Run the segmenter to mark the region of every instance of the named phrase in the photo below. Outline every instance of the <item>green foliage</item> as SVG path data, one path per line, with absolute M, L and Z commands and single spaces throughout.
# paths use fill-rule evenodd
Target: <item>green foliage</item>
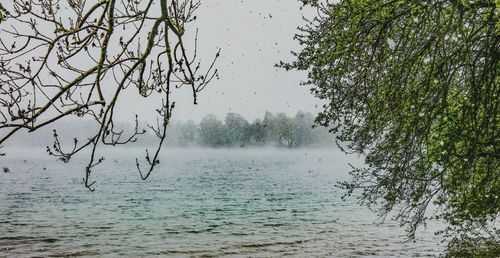
M 5 14 L 6 10 L 5 9 L 2 5 L 1 3 L 0 6 L 0 23 L 4 21 L 5 19 Z
M 285 113 L 280 113 L 276 115 L 267 112 L 263 120 L 257 119 L 252 123 L 250 123 L 238 114 L 230 113 L 226 115 L 224 122 L 218 120 L 216 116 L 212 115 L 208 115 L 197 125 L 191 121 L 184 123 L 174 123 L 168 133 L 171 137 L 170 144 L 181 146 L 189 146 L 198 145 L 216 148 L 224 147 L 225 148 L 257 146 L 271 146 L 283 148 L 293 148 L 313 146 L 324 146 L 333 145 L 333 141 L 327 141 L 331 138 L 326 128 L 313 128 L 314 122 L 314 118 L 310 113 L 300 112 L 294 117 L 288 117 Z
M 250 133 L 250 124 L 243 117 L 238 114 L 232 113 L 228 113 L 225 119 L 225 132 L 230 143 L 230 146 L 234 147 L 235 146 L 244 146 L 249 144 L 251 136 Z
M 295 62 L 281 65 L 287 69 L 308 70 L 308 79 L 304 84 L 312 86 L 312 91 L 317 97 L 328 101 L 324 111 L 316 118 L 317 124 L 332 126 L 338 140 L 347 144 L 345 150 L 364 155 L 366 166 L 352 170 L 353 181 L 340 183 L 350 193 L 359 192 L 361 201 L 383 216 L 393 213 L 398 220 L 408 227 L 409 236 L 413 237 L 418 226 L 431 217 L 443 219 L 450 225 L 444 233 L 459 239 L 470 234 L 498 241 L 499 231 L 495 223 L 500 211 L 500 136 L 500 87 L 499 64 L 500 34 L 498 1 L 437 0 L 370 0 L 353 0 L 334 3 L 323 3 L 319 1 L 303 1 L 319 9 L 320 15 L 311 21 L 296 38 L 302 46 Z M 436 214 L 428 212 L 429 204 L 435 204 L 440 208 Z
M 200 138 L 203 145 L 214 147 L 224 147 L 229 145 L 229 139 L 226 137 L 224 124 L 220 121 L 213 115 L 208 115 L 201 121 L 199 131 Z
M 295 141 L 297 141 L 292 137 L 294 136 L 295 122 L 292 118 L 287 117 L 284 113 L 279 113 L 275 118 L 274 124 L 275 124 L 275 133 L 278 145 L 282 147 L 291 147 L 295 145 Z M 312 127 L 312 123 L 310 126 Z
M 314 132 L 311 130 L 311 126 L 309 126 L 314 124 L 314 117 L 309 113 L 302 112 L 298 112 L 295 117 L 294 119 L 296 124 L 295 125 L 294 135 L 293 138 L 295 139 L 294 144 L 294 145 L 298 146 L 309 145 L 315 142 L 316 141 Z
M 450 258 L 459 257 L 498 257 L 498 254 L 500 254 L 500 244 L 498 241 L 494 241 L 494 239 L 486 239 L 482 237 L 476 237 L 464 236 L 461 238 L 456 238 L 451 241 L 449 245 L 449 249 L 445 256 Z

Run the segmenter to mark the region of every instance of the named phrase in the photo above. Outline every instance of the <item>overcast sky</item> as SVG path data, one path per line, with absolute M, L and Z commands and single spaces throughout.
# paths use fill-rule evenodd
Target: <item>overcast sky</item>
M 176 109 L 174 113 L 174 119 L 183 121 L 190 120 L 198 121 L 207 114 L 212 113 L 222 118 L 229 112 L 239 113 L 249 120 L 263 117 L 265 111 L 282 112 L 293 115 L 300 110 L 316 112 L 321 105 L 319 101 L 312 96 L 308 88 L 299 85 L 306 77 L 306 73 L 288 72 L 273 66 L 281 60 L 293 60 L 290 51 L 298 49 L 298 43 L 292 39 L 299 25 L 303 25 L 302 15 L 307 10 L 301 10 L 302 4 L 297 0 L 202 0 L 202 5 L 198 12 L 198 19 L 195 25 L 199 28 L 199 49 L 207 65 L 218 48 L 222 49 L 222 53 L 217 65 L 220 71 L 220 80 L 216 80 L 199 95 L 199 104 L 195 107 L 187 96 L 177 96 Z M 189 93 L 189 89 L 185 89 L 184 93 Z
M 311 16 L 315 13 L 310 9 L 303 9 L 300 0 L 201 0 L 202 4 L 196 13 L 198 20 L 187 25 L 185 39 L 189 49 L 193 52 L 195 29 L 199 29 L 198 52 L 206 69 L 220 47 L 221 55 L 216 65 L 219 71 L 220 79 L 214 81 L 198 95 L 198 105 L 193 105 L 190 87 L 174 90 L 171 97 L 177 103 L 172 118 L 179 121 L 193 120 L 198 123 L 206 114 L 214 114 L 222 119 L 229 112 L 239 113 L 250 121 L 263 117 L 266 111 L 274 113 L 283 112 L 293 116 L 300 110 L 317 114 L 322 103 L 310 93 L 309 87 L 300 86 L 300 82 L 306 80 L 306 73 L 275 68 L 275 64 L 281 61 L 293 61 L 292 50 L 299 51 L 299 44 L 292 38 L 298 32 L 297 28 L 304 25 L 303 15 Z M 137 113 L 141 120 L 150 122 L 158 116 L 153 110 L 160 107 L 161 101 L 159 97 L 139 98 L 136 88 L 130 88 L 121 95 L 115 118 L 120 121 L 131 121 Z M 106 87 L 113 91 L 114 87 Z M 145 32 L 149 27 L 145 26 Z

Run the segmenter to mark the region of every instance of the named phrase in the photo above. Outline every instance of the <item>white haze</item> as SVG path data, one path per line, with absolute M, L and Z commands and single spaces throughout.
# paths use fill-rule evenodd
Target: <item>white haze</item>
M 314 14 L 311 9 L 303 9 L 300 1 L 268 0 L 236 1 L 232 0 L 204 0 L 197 14 L 198 20 L 191 25 L 190 35 L 194 35 L 194 29 L 199 28 L 198 54 L 202 59 L 202 65 L 209 65 L 218 48 L 222 49 L 217 66 L 220 72 L 220 80 L 214 80 L 199 96 L 198 105 L 193 105 L 189 89 L 173 92 L 176 103 L 173 119 L 179 121 L 193 120 L 197 122 L 208 114 L 214 114 L 220 118 L 231 112 L 240 114 L 249 121 L 263 117 L 266 111 L 274 113 L 283 112 L 291 116 L 301 110 L 315 114 L 322 106 L 321 102 L 312 95 L 307 87 L 298 85 L 307 77 L 305 73 L 293 71 L 288 72 L 274 66 L 280 61 L 293 61 L 291 51 L 299 49 L 298 43 L 293 39 L 298 27 L 305 24 L 301 16 Z M 130 92 L 123 99 L 119 114 L 119 120 L 131 120 L 134 113 L 139 113 L 141 121 L 155 119 L 153 110 L 159 105 L 150 99 L 138 98 L 136 92 Z

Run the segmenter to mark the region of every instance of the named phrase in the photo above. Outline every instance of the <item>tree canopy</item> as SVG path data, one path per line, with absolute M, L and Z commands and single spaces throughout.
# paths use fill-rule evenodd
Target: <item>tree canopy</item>
M 232 113 L 228 113 L 225 118 L 224 122 L 219 120 L 215 115 L 206 115 L 198 125 L 190 121 L 184 123 L 180 122 L 174 123 L 167 133 L 172 136 L 168 143 L 179 146 L 203 146 L 215 148 L 236 148 L 269 146 L 281 148 L 294 148 L 316 146 L 322 146 L 324 147 L 333 146 L 334 143 L 326 128 L 320 127 L 314 127 L 314 117 L 312 114 L 300 111 L 295 116 L 290 117 L 283 113 L 273 114 L 266 112 L 263 120 L 257 119 L 251 123 L 238 114 Z
M 146 150 L 146 169 L 136 160 L 138 170 L 143 180 L 148 177 L 159 162 L 158 157 L 175 104 L 172 92 L 181 89 L 186 89 L 191 92 L 194 105 L 199 94 L 218 74 L 215 65 L 219 51 L 203 70 L 196 48 L 198 43 L 197 31 L 189 28 L 189 24 L 196 19 L 195 13 L 201 3 L 196 0 L 171 0 L 124 1 L 110 0 L 95 1 L 75 0 L 62 1 L 42 0 L 13 0 L 0 6 L 0 147 L 14 135 L 23 130 L 33 132 L 57 121 L 72 116 L 90 118 L 99 128 L 82 137 L 75 135 L 73 148 L 63 150 L 58 134 L 54 133 L 55 142 L 47 151 L 67 162 L 74 155 L 84 149 L 90 149 L 91 153 L 84 180 L 86 187 L 93 190 L 94 181 L 90 179 L 91 169 L 103 160 L 96 152 L 98 145 L 120 145 L 135 141 L 137 137 L 146 131 L 139 129 L 137 116 L 135 128 L 128 134 L 115 128 L 115 111 L 128 106 L 123 101 L 124 92 L 134 92 L 136 96 L 156 100 L 157 121 L 149 125 L 158 138 L 158 146 L 151 155 Z M 188 43 L 185 37 L 190 34 L 192 41 Z
M 312 93 L 328 102 L 315 121 L 321 125 L 332 126 L 338 140 L 347 143 L 344 151 L 362 154 L 367 165 L 352 169 L 352 181 L 340 183 L 349 193 L 358 193 L 361 201 L 383 216 L 392 214 L 408 228 L 409 236 L 413 238 L 417 227 L 430 218 L 444 219 L 449 225 L 445 233 L 454 237 L 450 244 L 450 253 L 456 251 L 465 255 L 481 255 L 479 249 L 459 249 L 464 246 L 486 245 L 494 249 L 480 249 L 491 254 L 499 251 L 498 238 L 500 232 L 496 223 L 500 208 L 500 136 L 500 86 L 499 68 L 500 52 L 500 2 L 490 0 L 471 1 L 467 0 L 348 0 L 335 2 L 307 0 L 303 3 L 318 9 L 318 16 L 310 20 L 296 37 L 302 46 L 293 63 L 281 64 L 284 68 L 308 71 L 308 79 L 303 84 L 312 86 Z M 429 209 L 429 205 L 436 205 L 439 210 Z

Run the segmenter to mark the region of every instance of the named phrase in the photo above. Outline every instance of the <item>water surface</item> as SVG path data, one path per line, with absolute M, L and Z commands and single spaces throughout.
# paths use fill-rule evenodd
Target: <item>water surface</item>
M 92 193 L 83 188 L 82 179 L 87 156 L 83 155 L 67 164 L 30 150 L 10 150 L 8 158 L 1 159 L 1 166 L 10 167 L 11 173 L 0 173 L 0 256 L 14 257 L 53 256 L 108 256 L 231 257 L 269 257 L 284 256 L 307 257 L 417 257 L 435 256 L 443 249 L 439 237 L 434 236 L 432 228 L 420 233 L 417 243 L 405 241 L 404 232 L 396 223 L 388 221 L 383 224 L 372 214 L 352 200 L 341 201 L 342 191 L 335 187 L 336 182 L 347 176 L 349 158 L 335 150 L 284 150 L 262 149 L 227 150 L 187 149 L 164 150 L 161 164 L 148 181 L 141 181 L 135 166 L 135 155 L 143 155 L 143 150 L 121 149 L 108 155 L 106 161 L 95 169 L 94 177 L 97 181 L 97 190 Z

